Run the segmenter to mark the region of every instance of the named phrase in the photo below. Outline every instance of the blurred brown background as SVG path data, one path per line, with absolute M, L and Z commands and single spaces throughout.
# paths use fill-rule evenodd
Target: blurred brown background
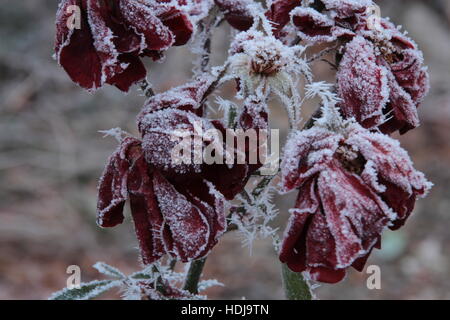
M 83 282 L 101 277 L 90 266 L 97 261 L 104 261 L 130 273 L 138 269 L 136 242 L 130 221 L 114 229 L 102 230 L 95 225 L 96 183 L 105 162 L 117 143 L 111 138 L 104 139 L 98 131 L 118 127 L 135 133 L 134 119 L 144 100 L 136 90 L 125 96 L 110 86 L 92 95 L 75 86 L 51 58 L 54 33 L 54 18 L 58 0 L 1 0 L 0 8 L 0 299 L 46 299 L 52 292 L 65 286 L 67 265 L 81 265 Z M 432 76 L 432 91 L 420 109 L 422 126 L 399 139 L 410 154 L 419 170 L 424 171 L 435 186 L 428 198 L 418 202 L 415 212 L 405 227 L 399 231 L 386 233 L 383 239 L 383 249 L 374 253 L 368 263 L 380 265 L 382 273 L 382 290 L 368 290 L 366 284 L 367 274 L 351 271 L 345 281 L 336 285 L 323 285 L 315 291 L 321 299 L 450 299 L 450 122 L 450 1 L 443 0 L 429 1 L 377 1 L 382 6 L 383 14 L 404 27 L 422 48 Z M 269 241 L 256 241 L 251 257 L 248 248 L 242 248 L 239 238 L 230 234 L 225 236 L 209 258 L 206 267 L 206 278 L 213 277 L 225 283 L 226 287 L 211 289 L 208 295 L 213 298 L 283 299 L 277 259 Z M 158 92 L 182 83 L 189 77 L 190 66 L 184 49 L 169 52 L 170 64 L 150 64 L 150 78 Z M 219 64 L 227 49 L 227 29 L 218 33 L 213 42 L 219 54 L 214 61 Z M 287 216 L 286 211 L 293 202 L 291 197 L 277 200 L 282 210 L 278 223 L 282 229 Z M 330 69 L 325 63 L 315 66 L 319 78 L 330 79 Z M 275 104 L 273 125 L 280 127 L 283 114 Z

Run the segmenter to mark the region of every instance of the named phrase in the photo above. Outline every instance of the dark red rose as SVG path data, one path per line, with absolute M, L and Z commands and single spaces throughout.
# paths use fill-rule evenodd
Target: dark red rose
M 372 42 L 358 35 L 346 46 L 345 53 L 340 64 L 337 76 L 337 86 L 339 95 L 343 100 L 340 106 L 342 111 L 346 117 L 353 117 L 365 127 L 370 128 L 379 127 L 383 133 L 389 133 L 399 130 L 402 134 L 418 126 L 419 122 L 417 108 L 422 101 L 428 91 L 429 85 L 427 70 L 423 65 L 423 58 L 421 52 L 415 48 L 399 49 L 395 51 L 396 46 L 384 53 Z
M 130 200 L 130 206 L 141 251 L 142 259 L 145 264 L 153 263 L 166 253 L 184 262 L 203 257 L 210 251 L 226 228 L 225 214 L 223 204 L 223 196 L 210 185 L 202 179 L 191 179 L 192 184 L 173 184 L 164 177 L 164 173 L 146 161 L 141 141 L 134 138 L 126 138 L 110 159 L 100 181 L 98 205 L 98 224 L 103 227 L 111 227 L 123 221 L 123 207 L 126 200 Z
M 250 11 L 247 6 L 254 2 L 250 0 L 215 0 L 216 5 L 218 6 L 220 10 L 224 12 L 225 18 L 230 25 L 236 29 L 241 31 L 245 31 L 249 29 L 253 25 L 254 19 Z
M 210 181 L 228 200 L 233 199 L 236 194 L 242 191 L 250 176 L 260 165 L 235 164 L 231 165 L 218 163 L 210 164 L 204 163 L 182 164 L 174 164 L 171 157 L 172 148 L 180 141 L 173 141 L 173 133 L 178 131 L 180 135 L 191 135 L 193 143 L 196 136 L 201 139 L 201 135 L 205 135 L 208 130 L 216 130 L 222 134 L 223 142 L 225 142 L 227 127 L 217 120 L 212 121 L 202 118 L 204 106 L 203 102 L 212 82 L 211 78 L 205 77 L 155 96 L 149 99 L 138 117 L 138 126 L 143 138 L 143 144 L 147 161 L 164 171 L 165 175 L 180 182 L 190 182 L 192 177 L 198 177 Z M 196 159 L 196 153 L 193 147 L 188 159 Z M 210 144 L 202 143 L 203 150 Z M 238 150 L 234 149 L 236 159 Z M 223 146 L 224 151 L 227 146 Z
M 299 193 L 287 227 L 279 259 L 288 265 L 292 271 L 308 273 L 313 280 L 335 284 L 344 278 L 347 268 L 352 266 L 361 272 L 372 249 L 380 246 L 381 233 L 386 227 L 396 229 L 403 225 L 410 214 L 417 198 L 425 195 L 431 186 L 422 173 L 415 170 L 406 152 L 400 147 L 398 142 L 383 134 L 370 132 L 355 123 L 348 123 L 341 128 L 332 130 L 321 126 L 316 126 L 308 130 L 292 134 L 287 142 L 285 159 L 282 164 L 282 176 L 281 189 L 286 192 L 299 188 Z
M 250 176 L 259 166 L 246 164 L 206 163 L 202 160 L 203 150 L 218 141 L 204 138 L 208 130 L 221 133 L 225 137 L 226 127 L 219 121 L 202 118 L 204 100 L 213 79 L 201 78 L 188 84 L 150 98 L 138 118 L 138 125 L 143 141 L 131 137 L 124 139 L 116 152 L 111 156 L 100 181 L 98 203 L 98 224 L 103 227 L 112 227 L 123 222 L 123 210 L 125 202 L 129 200 L 136 232 L 140 244 L 143 263 L 149 264 L 168 254 L 184 262 L 201 258 L 208 254 L 226 229 L 224 200 L 231 200 L 243 190 Z M 174 147 L 181 143 L 176 137 L 190 137 L 187 162 L 174 161 Z M 254 126 L 264 126 L 267 119 L 262 109 L 261 120 Z M 226 149 L 225 140 L 218 140 L 222 148 Z M 247 120 L 242 120 L 245 126 L 252 125 Z M 200 150 L 200 162 L 195 161 Z
M 146 70 L 139 57 L 148 56 L 158 60 L 161 56 L 162 52 L 174 45 L 182 45 L 188 41 L 192 33 L 193 27 L 187 15 L 170 5 L 162 2 L 150 2 L 143 0 L 117 0 L 113 1 L 91 0 L 63 0 L 60 4 L 57 15 L 56 24 L 55 56 L 59 63 L 66 71 L 74 82 L 86 89 L 93 91 L 101 87 L 106 83 L 115 86 L 123 91 L 128 91 L 133 84 L 144 79 L 146 75 Z M 79 6 L 81 13 L 81 29 L 69 28 L 68 24 L 73 17 L 74 12 L 68 9 L 72 6 Z

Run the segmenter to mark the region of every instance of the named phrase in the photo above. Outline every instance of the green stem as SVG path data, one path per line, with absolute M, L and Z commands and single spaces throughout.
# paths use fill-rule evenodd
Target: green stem
M 310 288 L 308 284 L 304 279 L 301 273 L 297 273 L 292 271 L 288 268 L 286 264 L 282 264 L 282 272 L 283 284 L 287 300 L 312 300 L 312 296 Z
M 201 258 L 203 259 L 196 260 L 191 262 L 186 278 L 185 283 L 183 289 L 188 291 L 193 294 L 198 294 L 198 285 L 204 266 L 206 262 L 206 258 Z

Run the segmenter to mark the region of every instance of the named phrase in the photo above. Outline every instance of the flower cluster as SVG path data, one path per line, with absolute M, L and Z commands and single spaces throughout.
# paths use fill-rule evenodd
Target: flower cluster
M 388 228 L 394 230 L 403 226 L 413 209 L 417 199 L 426 195 L 431 186 L 422 173 L 415 169 L 408 155 L 389 134 L 397 131 L 405 133 L 419 125 L 417 108 L 428 92 L 428 74 L 419 47 L 391 22 L 372 13 L 374 3 L 370 0 L 271 0 L 264 5 L 252 0 L 62 0 L 57 15 L 55 57 L 75 83 L 92 92 L 107 83 L 127 92 L 132 85 L 145 80 L 147 71 L 142 61 L 143 56 L 160 61 L 166 50 L 174 46 L 189 45 L 189 40 L 194 39 L 193 53 L 201 54 L 194 78 L 185 84 L 157 94 L 146 90 L 147 100 L 136 120 L 140 137 L 121 135 L 119 147 L 109 158 L 99 183 L 97 222 L 102 227 L 113 227 L 124 222 L 124 203 L 129 202 L 143 262 L 149 270 L 166 259 L 186 263 L 205 258 L 225 232 L 238 229 L 252 239 L 259 233 L 272 238 L 281 260 L 294 272 L 303 272 L 312 280 L 334 283 L 343 279 L 349 267 L 362 270 L 373 248 L 380 248 L 382 232 Z M 245 162 L 226 163 L 203 163 L 201 151 L 219 143 L 212 138 L 203 136 L 203 130 L 216 130 L 224 135 L 229 129 L 256 130 L 256 140 L 264 140 L 261 133 L 269 128 L 271 98 L 278 98 L 289 116 L 290 131 L 281 163 L 279 193 L 299 190 L 283 239 L 279 241 L 275 230 L 268 225 L 278 213 L 268 198 L 276 176 L 263 177 L 261 159 L 255 163 L 248 161 L 256 150 L 246 141 L 244 150 L 224 147 L 228 152 L 245 154 Z M 154 274 L 151 282 L 141 278 L 135 287 L 140 296 L 153 299 L 196 297 L 196 289 L 180 289 Z M 315 45 L 335 54 L 336 82 L 335 86 L 315 81 L 309 65 L 318 59 L 307 57 L 310 47 Z M 209 68 L 213 30 L 224 20 L 234 28 L 227 59 L 222 66 Z M 211 97 L 227 79 L 237 82 L 236 103 L 219 97 L 216 101 L 223 118 L 211 116 Z M 302 104 L 318 95 L 322 102 L 317 112 L 300 130 Z M 187 146 L 187 158 L 201 161 L 175 162 L 172 154 L 177 145 L 176 137 L 187 137 L 194 143 Z M 79 9 L 79 28 L 71 26 L 73 5 Z

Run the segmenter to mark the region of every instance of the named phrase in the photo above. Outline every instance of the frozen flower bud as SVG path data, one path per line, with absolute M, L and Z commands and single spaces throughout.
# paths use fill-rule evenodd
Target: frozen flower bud
M 248 60 L 248 66 L 250 73 L 257 75 L 270 76 L 274 75 L 282 70 L 288 64 L 290 56 L 286 47 L 278 40 L 273 37 L 264 36 L 260 33 L 251 33 L 245 34 L 246 33 L 239 35 L 241 36 L 234 41 L 236 41 L 233 45 L 234 51 L 241 52 L 247 56 Z
M 193 27 L 187 15 L 169 3 L 162 1 L 130 0 L 103 1 L 97 0 L 61 0 L 57 14 L 56 25 L 55 56 L 59 63 L 66 71 L 72 80 L 84 88 L 93 91 L 107 84 L 113 85 L 123 91 L 128 91 L 132 85 L 144 79 L 146 75 L 146 70 L 139 57 L 148 56 L 158 60 L 164 51 L 174 45 L 183 45 L 189 40 L 192 33 Z M 74 19 L 79 20 L 79 28 L 69 23 Z M 79 8 L 78 12 L 71 9 L 74 7 Z
M 267 36 L 260 32 L 256 31 L 249 31 L 238 34 L 231 46 L 230 53 L 230 77 L 235 76 L 239 81 L 241 92 L 246 96 L 254 91 L 260 86 L 264 84 L 267 89 L 274 88 L 280 92 L 284 92 L 289 89 L 291 76 L 300 74 L 304 67 L 299 56 L 304 48 L 299 46 L 290 47 L 286 46 L 279 40 L 272 36 Z
M 407 153 L 400 147 L 398 142 L 383 134 L 370 132 L 354 122 L 330 119 L 330 114 L 326 114 L 314 127 L 308 130 L 295 132 L 289 137 L 282 166 L 282 174 L 281 189 L 286 192 L 296 188 L 300 190 L 287 227 L 279 259 L 288 265 L 290 269 L 296 272 L 307 272 L 313 280 L 334 283 L 343 279 L 347 268 L 351 266 L 361 272 L 372 248 L 379 247 L 382 231 L 388 227 L 394 230 L 402 226 L 413 210 L 416 199 L 425 196 L 432 186 L 419 171 L 415 170 Z

